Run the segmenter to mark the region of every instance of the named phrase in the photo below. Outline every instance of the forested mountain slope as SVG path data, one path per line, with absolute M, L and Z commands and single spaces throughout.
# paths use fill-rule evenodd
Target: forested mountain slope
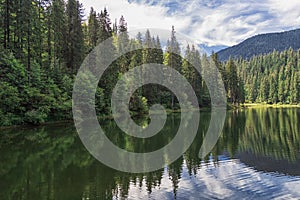
M 254 56 L 257 55 L 271 53 L 274 49 L 280 52 L 289 49 L 290 47 L 295 50 L 300 48 L 300 29 L 277 33 L 271 33 L 258 35 L 245 40 L 239 44 L 222 50 L 218 52 L 219 59 L 222 61 L 225 61 L 229 59 L 229 57 L 235 58 L 239 58 L 241 57 L 245 59 L 249 59 Z

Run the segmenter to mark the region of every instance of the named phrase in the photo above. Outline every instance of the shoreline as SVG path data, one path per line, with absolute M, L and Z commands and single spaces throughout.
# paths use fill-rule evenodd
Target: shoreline
M 20 128 L 25 128 L 23 129 L 30 128 L 37 128 L 50 125 L 58 125 L 62 124 L 73 123 L 73 119 L 68 120 L 55 121 L 45 122 L 38 125 L 26 124 L 19 125 L 5 126 L 0 126 L 0 131 L 3 130 L 15 129 Z
M 239 109 L 243 109 L 262 108 L 300 108 L 300 104 L 275 104 L 255 103 L 243 103 L 245 104 L 240 104 L 239 106 L 228 104 L 227 109 L 227 111 Z M 4 126 L 0 126 L 0 131 L 3 130 L 13 129 L 20 128 L 33 128 L 46 126 L 51 125 L 56 125 L 69 123 L 73 123 L 73 119 L 69 119 L 71 120 L 67 120 L 57 121 L 47 122 L 37 125 L 26 124 L 20 125 Z M 190 111 L 198 111 L 196 110 L 207 112 L 205 111 L 209 111 L 212 109 L 209 107 L 204 107 L 197 109 L 185 110 L 185 112 Z M 107 115 L 103 116 L 97 116 L 98 120 L 109 119 L 107 120 L 112 120 L 114 119 L 112 115 Z M 166 109 L 166 113 L 169 114 L 174 113 L 178 113 L 181 111 L 179 110 L 174 110 Z M 134 117 L 144 116 L 148 114 L 135 114 Z M 156 114 L 160 114 L 158 113 L 153 113 Z
M 300 104 L 274 104 L 258 103 L 243 103 L 245 104 L 241 104 L 240 107 L 245 108 L 300 108 Z

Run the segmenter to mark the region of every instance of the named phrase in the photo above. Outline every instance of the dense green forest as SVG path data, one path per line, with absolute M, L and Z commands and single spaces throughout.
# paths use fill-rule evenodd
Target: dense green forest
M 272 53 L 274 49 L 281 52 L 282 51 L 290 49 L 288 48 L 299 49 L 300 47 L 300 29 L 295 29 L 297 30 L 292 30 L 283 32 L 275 33 L 269 33 L 257 35 L 247 39 L 244 41 L 236 45 L 219 51 L 218 53 L 220 61 L 227 61 L 230 57 L 235 58 L 251 59 L 253 56 L 257 56 L 261 54 L 265 54 Z
M 250 102 L 276 104 L 276 103 L 289 104 L 296 104 L 300 102 L 300 50 L 294 51 L 291 47 L 290 49 L 280 52 L 274 50 L 273 52 L 265 55 L 261 55 L 253 57 L 249 60 L 241 60 L 243 59 L 236 60 L 236 63 L 240 72 L 242 78 L 245 84 L 245 88 L 246 100 Z
M 127 22 L 123 16 L 113 23 L 106 9 L 98 12 L 91 8 L 89 16 L 84 21 L 83 6 L 79 1 L 73 0 L 66 1 L 62 0 L 0 0 L 0 11 L 1 15 L 0 34 L 0 126 L 6 126 L 24 124 L 38 124 L 50 121 L 56 121 L 72 119 L 72 91 L 74 78 L 85 56 L 98 44 L 108 38 L 113 37 L 114 39 L 110 49 L 104 50 L 113 54 L 124 48 L 142 47 L 142 51 L 133 51 L 119 58 L 108 68 L 99 83 L 99 87 L 96 94 L 96 110 L 98 115 L 105 116 L 111 114 L 110 98 L 114 87 L 121 75 L 133 67 L 146 63 L 155 63 L 168 65 L 182 73 L 192 85 L 197 95 L 200 107 L 210 107 L 209 93 L 201 77 L 186 59 L 191 60 L 195 63 L 199 63 L 202 69 L 209 69 L 210 64 L 216 65 L 221 73 L 228 96 L 228 102 L 236 104 L 242 103 L 246 100 L 255 102 L 290 103 L 299 103 L 299 54 L 291 50 L 284 53 L 275 53 L 254 58 L 250 61 L 233 60 L 223 63 L 218 60 L 217 54 L 213 53 L 210 57 L 200 54 L 194 46 L 187 46 L 183 53 L 176 38 L 174 26 L 170 33 L 170 38 L 164 51 L 158 36 L 151 35 L 150 31 L 140 33 L 134 38 L 130 38 L 128 34 Z M 130 104 L 131 114 L 147 113 L 149 106 L 159 103 L 170 109 L 174 110 L 178 108 L 177 98 L 166 88 L 156 85 L 145 85 L 133 95 Z M 256 87 L 251 87 L 254 82 Z

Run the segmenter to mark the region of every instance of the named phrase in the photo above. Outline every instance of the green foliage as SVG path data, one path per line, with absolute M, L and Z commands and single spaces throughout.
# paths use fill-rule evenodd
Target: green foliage
M 211 59 L 205 55 L 201 56 L 194 46 L 188 46 L 183 59 L 181 55 L 181 49 L 176 37 L 175 27 L 172 27 L 171 36 L 167 44 L 166 53 L 162 48 L 159 37 L 151 35 L 150 31 L 146 31 L 144 38 L 139 32 L 136 39 L 129 38 L 126 19 L 122 16 L 119 21 L 112 24 L 106 9 L 98 13 L 92 8 L 88 17 L 88 23 L 83 23 L 83 7 L 78 1 L 72 0 L 67 1 L 61 0 L 33 0 L 25 1 L 17 0 L 9 3 L 4 0 L 0 7 L 0 13 L 4 14 L 0 26 L 0 40 L 2 45 L 0 49 L 0 126 L 4 126 L 27 123 L 36 124 L 57 120 L 67 120 L 72 118 L 72 94 L 74 77 L 85 55 L 91 51 L 96 45 L 112 36 L 114 41 L 104 49 L 98 51 L 107 57 L 115 54 L 119 51 L 140 48 L 118 58 L 104 73 L 95 92 L 97 114 L 103 116 L 111 114 L 111 94 L 117 82 L 125 72 L 137 66 L 150 63 L 164 64 L 180 72 L 191 84 L 197 96 L 199 105 L 190 105 L 196 107 L 210 106 L 210 98 L 208 89 L 195 67 L 203 72 L 208 74 L 211 79 L 217 80 L 216 74 L 212 70 L 212 66 L 216 66 L 222 76 L 228 95 L 228 100 L 232 103 L 255 102 L 280 103 L 299 103 L 300 99 L 299 57 L 300 51 L 290 49 L 280 53 L 276 51 L 267 55 L 254 57 L 250 60 L 231 60 L 226 63 L 220 62 L 217 54 L 212 54 Z M 129 109 L 133 115 L 148 113 L 148 108 L 155 104 L 161 104 L 170 109 L 179 109 L 178 101 L 174 94 L 166 88 L 155 84 L 149 84 L 138 89 L 131 98 Z M 81 84 L 90 84 L 95 77 L 92 73 L 85 76 Z M 143 74 L 151 78 L 156 74 L 145 74 L 141 71 L 137 78 L 141 78 Z M 81 93 L 94 92 L 91 88 Z M 172 73 L 165 80 L 171 81 Z M 117 94 L 121 97 L 127 94 L 123 93 Z M 83 102 L 90 102 L 90 98 Z M 172 84 L 177 84 L 174 79 Z
M 135 94 L 131 100 L 130 105 L 130 110 L 134 113 L 132 114 L 144 115 L 142 114 L 147 114 L 149 110 L 148 107 L 148 103 L 146 98 L 144 97 L 138 96 L 136 95 Z
M 260 103 L 265 103 L 274 104 L 278 103 L 285 104 L 295 104 L 299 103 L 299 83 L 299 72 L 300 68 L 299 63 L 299 53 L 291 48 L 282 52 L 272 51 L 274 52 L 264 55 L 256 56 L 249 60 L 236 60 L 235 62 L 238 68 L 238 70 L 243 79 L 245 84 L 246 98 L 247 102 Z
M 44 123 L 47 118 L 47 113 L 45 113 L 45 110 L 41 108 L 41 109 L 36 110 L 32 110 L 25 113 L 25 122 L 26 122 L 30 124 L 38 125 L 42 123 Z
M 189 45 L 188 45 L 185 53 L 185 57 L 182 63 L 182 73 L 192 86 L 194 90 L 198 100 L 198 102 L 201 107 L 202 105 L 202 97 L 203 93 L 202 82 L 202 78 L 201 76 L 196 69 L 200 70 L 201 72 L 201 58 L 200 54 L 197 49 L 196 51 L 194 44 L 191 49 Z M 198 106 L 198 105 L 194 105 L 194 106 Z
M 18 115 L 23 109 L 21 106 L 21 99 L 19 96 L 17 88 L 12 86 L 8 83 L 4 82 L 0 82 L 0 106 L 1 104 L 0 111 L 0 126 L 8 126 L 22 123 L 22 117 Z
M 234 103 L 244 103 L 244 87 L 240 77 L 238 77 L 237 67 L 233 60 L 231 59 L 229 59 L 229 60 L 226 64 L 225 68 L 226 72 L 226 79 L 225 84 L 227 89 L 229 100 L 229 102 Z
M 0 77 L 1 82 L 6 82 L 12 85 L 20 88 L 21 87 L 25 84 L 27 80 L 26 77 L 26 71 L 23 64 L 21 64 L 19 60 L 17 60 L 11 52 L 7 50 L 1 50 L 1 47 L 0 50 Z
M 66 64 L 71 73 L 76 73 L 82 63 L 84 57 L 85 49 L 84 40 L 84 36 L 82 28 L 83 6 L 78 2 L 80 1 L 73 0 L 69 0 L 66 7 L 66 16 L 67 26 L 66 41 L 65 50 Z
M 178 71 L 178 72 L 182 72 L 182 58 L 180 55 L 181 53 L 180 46 L 177 40 L 174 26 L 172 26 L 171 37 L 169 41 L 168 39 L 167 46 L 166 54 L 164 64 Z M 174 109 L 176 104 L 178 103 L 175 98 L 174 94 L 172 92 L 171 97 L 171 108 Z M 173 84 L 176 84 L 176 80 L 172 82 L 172 79 L 170 78 L 174 76 L 171 73 L 168 78 L 167 76 L 166 79 Z
M 16 88 L 5 82 L 1 82 L 0 85 L 0 91 L 1 109 L 2 111 L 7 112 L 13 111 L 19 108 L 21 100 L 19 97 L 17 88 Z
M 97 114 L 101 116 L 105 115 L 107 113 L 105 101 L 104 90 L 102 88 L 98 87 L 95 95 L 95 102 L 96 100 L 95 105 Z

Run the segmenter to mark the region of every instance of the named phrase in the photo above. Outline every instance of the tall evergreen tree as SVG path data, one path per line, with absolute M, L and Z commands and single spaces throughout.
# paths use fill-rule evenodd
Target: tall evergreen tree
M 238 95 L 239 91 L 238 84 L 239 79 L 237 73 L 237 68 L 233 60 L 230 58 L 226 65 L 226 70 L 228 79 L 227 80 L 227 89 L 229 100 L 229 101 L 233 103 L 237 103 L 238 101 Z
M 182 59 L 181 55 L 180 46 L 177 40 L 174 26 L 172 26 L 171 37 L 167 44 L 167 48 L 166 52 L 165 61 L 164 61 L 167 66 L 171 67 L 179 72 L 181 72 L 182 68 Z M 173 109 L 175 105 L 175 97 L 173 93 L 171 95 L 171 108 Z M 170 77 L 167 81 L 171 81 Z M 177 84 L 174 82 L 172 82 L 172 84 Z M 171 77 L 173 76 L 172 74 Z
M 119 31 L 118 40 L 118 49 L 119 53 L 122 52 L 129 51 L 130 46 L 129 43 L 129 38 L 127 24 L 124 17 L 122 15 L 119 22 L 118 31 Z M 122 55 L 120 59 L 119 66 L 122 73 L 123 73 L 129 70 L 130 60 L 130 55 Z
M 98 14 L 99 28 L 98 42 L 101 42 L 111 37 L 112 35 L 111 21 L 107 10 L 105 7 L 104 10 L 99 13 L 101 14 Z
M 48 22 L 49 29 L 48 30 L 48 44 L 50 49 L 47 51 L 52 52 L 53 56 L 52 63 L 55 68 L 62 69 L 64 66 L 66 62 L 64 55 L 64 48 L 66 44 L 67 36 L 66 25 L 65 4 L 66 3 L 62 0 L 53 0 L 51 5 L 50 8 L 50 14 Z
M 90 11 L 90 14 L 88 18 L 88 43 L 89 51 L 93 49 L 97 44 L 99 38 L 98 37 L 99 31 L 99 27 L 100 23 L 97 18 L 97 14 L 95 10 L 94 12 L 93 6 Z
M 65 53 L 66 60 L 66 64 L 71 73 L 76 73 L 77 70 L 81 64 L 84 55 L 85 49 L 83 37 L 82 22 L 83 13 L 82 4 L 79 3 L 79 1 L 71 0 L 69 0 L 67 4 L 67 10 L 66 8 L 67 18 L 67 32 L 66 37 L 67 35 L 66 41 L 67 41 Z

